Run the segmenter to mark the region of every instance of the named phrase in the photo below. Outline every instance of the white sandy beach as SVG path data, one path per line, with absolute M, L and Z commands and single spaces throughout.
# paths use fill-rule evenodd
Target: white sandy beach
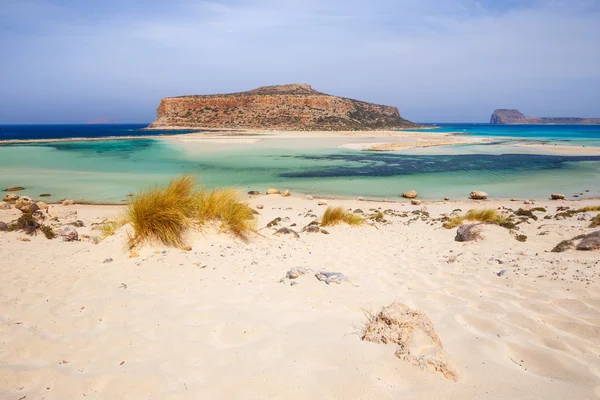
M 118 214 L 119 206 L 51 205 L 49 213 L 62 221 L 83 220 L 85 227 L 79 228 L 80 242 L 49 241 L 42 236 L 27 237 L 17 232 L 0 232 L 0 399 L 591 399 L 600 397 L 600 257 L 598 252 L 569 251 L 562 253 L 549 252 L 558 242 L 593 230 L 575 217 L 563 220 L 543 219 L 543 215 L 554 215 L 557 206 L 579 207 L 599 202 L 537 201 L 535 206 L 526 206 L 522 202 L 470 201 L 423 204 L 359 202 L 354 200 L 328 200 L 331 205 L 409 213 L 407 217 L 385 215 L 389 222 L 358 227 L 337 226 L 325 234 L 300 232 L 300 238 L 273 236 L 274 228 L 264 228 L 276 216 L 284 219 L 281 225 L 299 230 L 324 211 L 316 202 L 296 197 L 260 196 L 251 200 L 252 205 L 263 204 L 257 223 L 261 233 L 245 243 L 214 230 L 191 236 L 192 252 L 146 246 L 135 259 L 126 250 L 124 229 L 95 245 L 92 238 L 101 234 L 90 226 Z M 395 357 L 395 346 L 363 342 L 359 338 L 365 310 L 375 311 L 397 300 L 428 315 L 460 376 L 458 383 L 447 379 L 440 373 L 429 373 Z M 526 242 L 517 242 L 506 229 L 492 226 L 485 231 L 485 240 L 469 243 L 454 242 L 456 229 L 448 230 L 432 219 L 458 208 L 547 206 L 547 213 L 536 212 L 540 219 L 520 224 Z M 327 285 L 310 275 L 279 282 L 292 267 L 342 272 L 351 282 Z M 0 211 L 0 222 L 14 220 L 21 213 L 14 209 Z M 432 217 L 422 219 L 411 211 L 426 210 Z

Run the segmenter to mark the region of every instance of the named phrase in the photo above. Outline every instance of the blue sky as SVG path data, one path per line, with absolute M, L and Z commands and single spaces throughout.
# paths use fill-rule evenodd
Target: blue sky
M 223 0 L 219 1 L 177 0 L 113 0 L 93 1 L 71 0 L 0 0 L 0 123 L 76 123 L 106 117 L 118 122 L 151 122 L 161 97 L 179 95 L 243 91 L 263 85 L 285 83 L 309 83 L 319 91 L 398 107 L 405 118 L 422 122 L 487 121 L 494 108 L 518 108 L 529 116 L 600 116 L 600 0 Z

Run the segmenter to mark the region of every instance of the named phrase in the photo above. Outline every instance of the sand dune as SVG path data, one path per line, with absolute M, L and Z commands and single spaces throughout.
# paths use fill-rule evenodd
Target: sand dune
M 462 244 L 454 241 L 456 229 L 448 230 L 431 220 L 460 207 L 463 211 L 483 206 L 474 202 L 432 203 L 417 207 L 406 204 L 329 200 L 330 204 L 365 210 L 380 208 L 409 213 L 406 217 L 385 215 L 391 223 L 349 227 L 344 225 L 327 228 L 329 235 L 300 233 L 300 238 L 273 235 L 274 229 L 264 229 L 247 244 L 210 230 L 192 235 L 192 252 L 157 247 L 141 249 L 139 258 L 129 258 L 123 230 L 96 245 L 86 239 L 72 244 L 37 236 L 26 242 L 18 240 L 23 234 L 0 232 L 0 342 L 0 399 L 122 398 L 127 399 L 265 398 L 382 399 L 410 398 L 589 399 L 600 397 L 600 261 L 597 252 L 548 252 L 560 241 L 590 231 L 587 221 L 543 219 L 543 215 L 554 215 L 556 206 L 591 204 L 595 202 L 537 202 L 549 208 L 538 220 L 519 225 L 528 240 L 520 243 L 499 228 L 484 231 L 484 240 Z M 375 311 L 396 301 L 423 312 L 431 321 L 461 379 L 456 383 L 395 358 L 393 346 L 360 341 L 360 330 L 365 321 L 364 310 Z M 324 210 L 316 201 L 262 195 L 251 202 L 264 205 L 258 220 L 261 228 L 275 217 L 290 218 L 282 224 L 298 231 L 310 221 L 309 210 L 320 216 Z M 119 212 L 118 206 L 51 206 L 49 214 L 75 210 L 87 227 L 77 229 L 81 235 L 100 235 L 89 226 Z M 350 282 L 328 285 L 307 274 L 293 281 L 280 279 L 294 266 L 344 273 Z M 10 221 L 20 213 L 14 210 L 0 210 L 0 221 Z M 486 202 L 484 206 L 524 206 L 509 202 Z M 431 214 L 430 219 L 410 212 L 423 208 Z

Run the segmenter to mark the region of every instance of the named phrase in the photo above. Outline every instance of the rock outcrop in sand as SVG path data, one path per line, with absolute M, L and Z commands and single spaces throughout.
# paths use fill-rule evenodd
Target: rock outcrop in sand
M 267 86 L 241 93 L 206 95 L 193 95 L 177 97 L 163 98 L 157 110 L 157 119 L 148 128 L 165 128 L 169 127 L 188 128 L 241 128 L 295 130 L 366 130 L 416 128 L 420 126 L 402 118 L 397 108 L 329 95 L 315 90 L 308 84 L 291 84 L 289 85 Z
M 536 117 L 526 116 L 516 109 L 496 109 L 492 115 L 490 120 L 490 124 L 552 124 L 567 125 L 600 124 L 600 118 L 590 118 L 568 117 Z
M 432 323 L 428 317 L 418 310 L 413 310 L 401 303 L 395 302 L 383 308 L 379 313 L 369 318 L 365 328 L 362 340 L 378 343 L 398 345 L 395 355 L 399 358 L 430 372 L 440 371 L 446 378 L 456 381 L 458 380 L 458 373 L 450 363 L 448 355 L 444 349 L 440 339 L 435 331 Z

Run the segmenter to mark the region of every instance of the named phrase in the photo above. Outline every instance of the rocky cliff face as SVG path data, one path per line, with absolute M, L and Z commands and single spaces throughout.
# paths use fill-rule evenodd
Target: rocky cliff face
M 492 115 L 490 121 L 491 124 L 551 124 L 574 125 L 586 124 L 587 125 L 600 124 L 600 118 L 588 118 L 566 117 L 534 117 L 526 116 L 517 110 L 515 109 L 497 109 Z
M 195 128 L 241 128 L 299 130 L 362 130 L 415 128 L 419 126 L 402 118 L 397 108 L 333 96 L 316 91 L 306 84 L 294 84 L 290 85 L 268 86 L 245 92 L 219 95 L 195 95 L 166 98 L 162 99 L 157 111 L 157 119 L 148 128 L 184 127 Z

